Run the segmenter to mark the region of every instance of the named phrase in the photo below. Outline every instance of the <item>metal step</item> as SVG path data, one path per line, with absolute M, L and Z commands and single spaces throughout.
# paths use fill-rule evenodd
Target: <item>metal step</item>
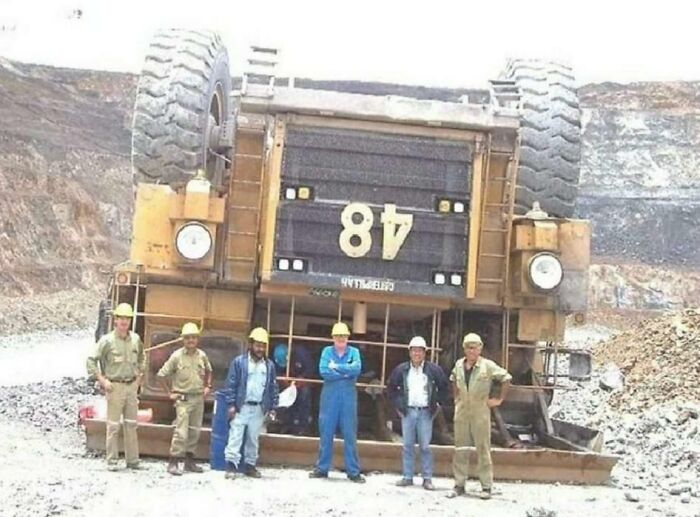
M 491 451 L 495 478 L 507 480 L 521 480 L 547 482 L 568 482 L 588 484 L 602 484 L 608 481 L 612 469 L 620 457 L 590 451 L 582 452 L 547 448 L 523 449 L 507 449 L 495 447 Z M 260 437 L 260 462 L 264 465 L 278 465 L 302 467 L 306 468 L 314 465 L 318 456 L 319 439 L 314 437 L 302 437 L 263 433 Z M 358 440 L 358 450 L 363 462 L 363 468 L 368 471 L 401 472 L 401 443 Z M 168 425 L 138 422 L 139 447 L 144 455 L 168 458 L 172 434 L 172 425 Z M 106 424 L 104 420 L 86 419 L 84 423 L 86 434 L 86 447 L 91 450 L 105 451 Z M 448 477 L 452 475 L 452 462 L 455 449 L 453 445 L 430 445 L 435 461 L 435 474 Z M 210 444 L 212 437 L 211 428 L 203 427 L 194 455 L 198 459 L 209 459 Z M 334 438 L 333 448 L 334 464 L 342 464 L 343 442 Z M 476 450 L 472 447 L 467 447 L 471 475 L 476 475 Z

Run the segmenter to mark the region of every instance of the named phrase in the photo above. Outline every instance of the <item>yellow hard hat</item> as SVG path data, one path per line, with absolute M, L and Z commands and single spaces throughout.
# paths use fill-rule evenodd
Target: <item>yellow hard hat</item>
M 199 336 L 201 332 L 197 325 L 192 322 L 188 322 L 183 325 L 181 332 L 181 337 L 192 336 Z
M 333 336 L 348 336 L 350 335 L 350 331 L 348 327 L 345 323 L 341 322 L 337 322 L 339 323 L 334 324 L 331 334 Z
M 267 330 L 262 327 L 256 327 L 250 332 L 249 337 L 251 340 L 262 343 L 267 344 L 269 343 L 269 338 Z
M 118 317 L 133 318 L 134 315 L 132 306 L 127 303 L 120 303 L 113 312 L 114 317 Z
M 477 334 L 475 333 L 469 333 L 464 336 L 463 341 L 463 346 L 466 346 L 468 344 L 473 344 L 475 343 L 481 345 L 479 346 L 483 346 L 483 342 L 481 337 Z

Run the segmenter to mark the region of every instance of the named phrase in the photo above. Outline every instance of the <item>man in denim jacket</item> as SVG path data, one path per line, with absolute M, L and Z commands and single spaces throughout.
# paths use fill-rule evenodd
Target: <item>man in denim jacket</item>
M 225 449 L 225 457 L 227 464 L 226 478 L 233 479 L 238 476 L 241 457 L 240 451 L 246 434 L 244 454 L 245 464 L 244 472 L 246 476 L 258 478 L 262 476 L 256 468 L 259 448 L 259 438 L 266 415 L 273 415 L 278 403 L 278 390 L 275 367 L 272 361 L 264 355 L 269 341 L 268 332 L 259 326 L 249 334 L 250 344 L 249 351 L 234 358 L 230 365 L 226 385 L 229 418 L 231 419 L 228 443 Z
M 438 410 L 438 406 L 443 406 L 447 403 L 448 389 L 448 380 L 441 368 L 436 364 L 425 360 L 427 345 L 424 337 L 416 336 L 409 343 L 410 361 L 399 364 L 392 372 L 387 388 L 387 392 L 390 402 L 401 418 L 403 449 L 403 478 L 397 482 L 397 486 L 412 486 L 414 473 L 414 446 L 417 439 L 421 453 L 423 488 L 427 490 L 435 490 L 432 482 L 433 460 L 430 448 L 434 416 Z

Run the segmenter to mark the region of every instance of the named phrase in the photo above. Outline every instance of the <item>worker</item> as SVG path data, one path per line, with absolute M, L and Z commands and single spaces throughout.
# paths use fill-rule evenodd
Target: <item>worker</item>
M 319 424 L 320 444 L 318 461 L 309 478 L 327 478 L 333 455 L 333 442 L 336 431 L 340 429 L 344 443 L 344 462 L 348 480 L 359 483 L 365 483 L 365 478 L 361 475 L 357 445 L 357 401 L 356 382 L 362 368 L 361 357 L 358 349 L 348 345 L 349 329 L 345 323 L 337 322 L 332 329 L 333 345 L 324 347 L 319 362 L 319 372 L 324 381 L 321 393 L 319 413 Z
M 199 440 L 204 412 L 204 403 L 211 390 L 212 376 L 212 366 L 205 352 L 198 348 L 199 342 L 200 330 L 194 322 L 184 323 L 181 332 L 183 347 L 173 352 L 157 373 L 163 387 L 170 399 L 174 402 L 176 415 L 170 450 L 170 456 L 167 472 L 173 475 L 181 475 L 180 462 L 184 456 L 184 470 L 188 472 L 201 473 L 203 469 L 194 462 L 194 454 Z
M 274 412 L 278 402 L 278 390 L 275 367 L 272 361 L 267 358 L 266 354 L 269 338 L 267 330 L 258 326 L 249 334 L 249 348 L 247 353 L 241 354 L 231 361 L 226 382 L 228 413 L 230 420 L 230 431 L 227 445 L 224 452 L 227 465 L 225 477 L 233 480 L 240 475 L 241 449 L 245 435 L 244 458 L 245 464 L 243 474 L 255 478 L 260 478 L 261 474 L 256 467 L 259 449 L 259 437 L 266 417 L 274 418 Z
M 432 437 L 433 419 L 440 407 L 446 405 L 448 394 L 448 380 L 442 369 L 436 364 L 425 360 L 427 347 L 425 339 L 420 336 L 414 336 L 409 343 L 409 361 L 404 362 L 395 367 L 390 376 L 387 392 L 392 405 L 401 418 L 403 450 L 402 461 L 402 477 L 396 484 L 403 487 L 413 485 L 415 444 L 417 439 L 421 455 L 422 467 L 423 488 L 427 490 L 435 490 L 432 481 L 433 461 L 430 445 Z
M 491 408 L 500 406 L 505 397 L 511 378 L 510 374 L 491 360 L 481 357 L 483 342 L 479 334 L 469 333 L 463 339 L 464 357 L 457 360 L 450 377 L 454 385 L 455 409 L 454 421 L 455 449 L 453 460 L 454 488 L 447 497 L 456 497 L 464 494 L 468 470 L 469 455 L 465 447 L 472 446 L 476 448 L 477 458 L 477 470 L 482 489 L 479 495 L 483 499 L 490 499 L 493 485 L 493 473 L 490 449 L 491 443 Z M 500 392 L 497 398 L 491 398 L 490 394 L 493 382 L 500 383 Z
M 120 303 L 113 312 L 114 330 L 106 334 L 99 339 L 92 354 L 87 358 L 87 367 L 88 375 L 96 378 L 106 395 L 107 403 L 106 442 L 106 456 L 108 471 L 118 471 L 119 449 L 119 434 L 122 418 L 126 467 L 130 469 L 139 469 L 139 454 L 137 433 L 138 391 L 145 369 L 145 357 L 142 339 L 130 329 L 134 313 L 131 305 L 127 303 Z
M 296 379 L 295 383 L 297 394 L 293 405 L 278 415 L 283 426 L 282 432 L 297 435 L 303 435 L 307 429 L 311 419 L 311 388 L 309 384 L 300 379 L 311 379 L 314 374 L 314 362 L 305 345 L 296 344 L 292 345 L 292 353 L 289 365 L 289 376 Z M 277 344 L 273 351 L 273 357 L 279 375 L 286 376 L 287 369 L 288 349 L 287 344 Z

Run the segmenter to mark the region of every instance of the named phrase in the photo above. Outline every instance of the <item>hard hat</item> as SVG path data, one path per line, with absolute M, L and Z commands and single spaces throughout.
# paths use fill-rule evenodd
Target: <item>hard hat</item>
M 120 303 L 113 312 L 114 317 L 118 317 L 133 318 L 134 315 L 132 306 L 127 303 Z
M 183 325 L 181 332 L 181 337 L 194 336 L 199 336 L 201 332 L 197 325 L 192 322 L 188 322 Z
M 282 408 L 287 408 L 292 406 L 296 402 L 298 392 L 296 386 L 293 381 L 292 384 L 281 392 L 279 394 L 277 407 Z
M 341 322 L 337 322 L 339 323 L 334 324 L 331 334 L 333 337 L 338 336 L 348 336 L 350 335 L 350 331 L 348 327 L 345 323 Z
M 427 349 L 427 344 L 425 340 L 422 336 L 416 336 L 411 339 L 409 344 L 409 348 L 416 347 L 420 348 Z
M 286 366 L 288 353 L 288 348 L 286 344 L 277 344 L 273 351 L 273 359 L 276 365 L 281 368 Z
M 263 343 L 267 345 L 269 342 L 268 331 L 261 327 L 255 327 L 251 332 L 249 336 L 250 339 L 257 342 Z
M 477 334 L 475 333 L 469 333 L 464 336 L 463 342 L 463 346 L 464 346 L 470 343 L 475 343 L 481 345 L 479 346 L 483 346 L 483 342 L 481 337 Z

